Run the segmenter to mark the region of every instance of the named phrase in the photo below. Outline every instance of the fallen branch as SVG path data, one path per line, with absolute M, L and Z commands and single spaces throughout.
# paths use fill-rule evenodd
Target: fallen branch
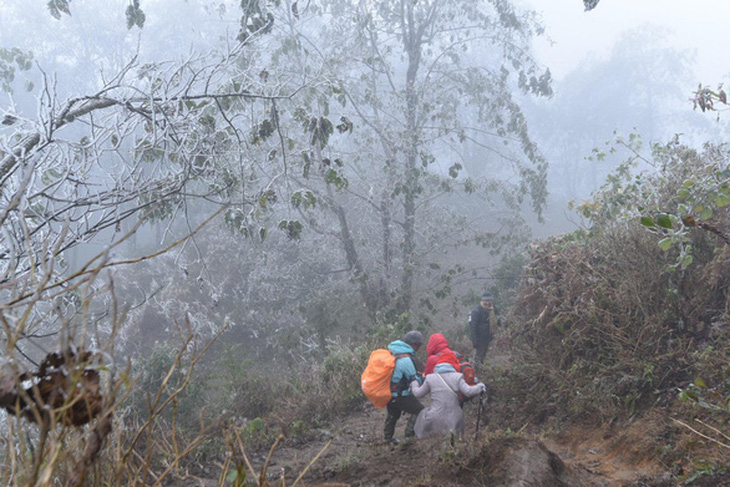
M 725 448 L 730 449 L 730 445 L 724 443 L 720 441 L 706 435 L 700 432 L 683 422 L 674 418 L 671 419 L 675 422 L 685 427 L 696 434 L 703 438 L 713 442 Z

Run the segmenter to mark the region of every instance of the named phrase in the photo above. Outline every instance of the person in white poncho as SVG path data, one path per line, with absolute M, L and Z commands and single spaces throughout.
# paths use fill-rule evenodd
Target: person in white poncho
M 456 370 L 453 364 L 455 357 L 451 357 L 454 352 L 442 354 L 432 374 L 427 375 L 422 385 L 419 385 L 418 381 L 412 381 L 410 385 L 410 391 L 417 398 L 421 398 L 431 393 L 431 405 L 423 409 L 419 414 L 415 423 L 414 430 L 417 438 L 448 434 L 452 432 L 459 436 L 463 435 L 464 427 L 464 414 L 459 401 L 459 391 L 467 397 L 473 397 L 486 391 L 486 386 L 482 383 L 471 386 L 466 383 L 462 374 Z

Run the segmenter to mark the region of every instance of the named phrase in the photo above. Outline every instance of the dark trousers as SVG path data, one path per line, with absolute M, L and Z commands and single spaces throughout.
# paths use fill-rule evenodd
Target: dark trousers
M 413 395 L 406 395 L 404 396 L 394 397 L 387 405 L 387 415 L 384 430 L 384 437 L 385 441 L 391 440 L 395 432 L 396 424 L 398 420 L 403 412 L 411 414 L 408 420 L 405 431 L 405 437 L 410 438 L 414 436 L 414 427 L 417 416 L 424 407 Z
M 477 343 L 475 350 L 475 365 L 478 369 L 482 368 L 486 355 L 489 344 L 491 340 L 487 340 Z

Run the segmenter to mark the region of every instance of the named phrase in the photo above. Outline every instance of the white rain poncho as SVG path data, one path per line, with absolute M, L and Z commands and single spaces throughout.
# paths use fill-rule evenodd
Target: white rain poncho
M 485 386 L 481 383 L 471 386 L 466 383 L 461 373 L 457 372 L 451 365 L 439 364 L 433 373 L 426 376 L 424 383 L 419 386 L 417 381 L 413 381 L 409 388 L 416 398 L 421 398 L 431 392 L 431 405 L 423 409 L 418 416 L 415 425 L 415 433 L 418 438 L 447 434 L 451 431 L 458 435 L 462 435 L 464 428 L 464 414 L 460 405 L 458 393 L 459 391 L 467 397 L 474 396 L 485 390 Z

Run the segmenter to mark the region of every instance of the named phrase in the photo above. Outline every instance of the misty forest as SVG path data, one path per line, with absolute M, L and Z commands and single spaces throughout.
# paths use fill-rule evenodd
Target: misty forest
M 520 0 L 146 0 L 0 1 L 0 479 L 7 486 L 625 486 L 730 486 L 730 163 L 728 105 L 721 79 L 696 79 L 693 52 L 667 43 L 666 32 L 648 25 L 626 31 L 604 56 L 587 59 L 558 80 L 534 54 L 535 41 L 550 34 L 538 13 Z M 400 342 L 414 329 L 424 337 L 412 363 L 427 363 L 429 336 L 443 334 L 450 348 L 470 358 L 487 392 L 463 403 L 463 432 L 408 438 L 409 415 L 404 413 L 390 443 L 382 432 L 391 408 L 377 409 L 363 392 L 361 381 L 372 351 Z M 500 314 L 484 362 L 477 363 L 469 319 L 487 293 Z M 601 17 L 605 1 L 571 0 L 583 16 Z M 433 387 L 423 406 L 438 401 Z

